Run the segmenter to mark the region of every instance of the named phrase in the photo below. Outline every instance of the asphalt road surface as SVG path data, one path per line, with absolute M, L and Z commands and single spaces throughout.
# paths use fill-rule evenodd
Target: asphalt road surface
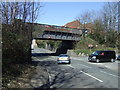
M 36 49 L 32 50 L 34 60 L 39 61 L 40 61 L 40 64 L 45 65 L 47 69 L 49 75 L 50 87 L 51 88 L 119 88 L 120 84 L 119 86 L 120 74 L 118 72 L 118 65 L 120 68 L 120 63 L 119 61 L 113 62 L 102 62 L 98 63 L 94 62 L 88 62 L 88 57 L 84 56 L 85 57 L 72 57 L 71 55 L 71 64 L 57 64 L 57 56 L 51 56 L 51 54 L 52 52 L 48 50 L 38 48 L 34 48 Z

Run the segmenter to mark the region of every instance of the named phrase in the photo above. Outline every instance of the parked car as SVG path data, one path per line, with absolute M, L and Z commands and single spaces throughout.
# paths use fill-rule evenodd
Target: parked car
M 70 64 L 71 62 L 70 56 L 66 54 L 60 54 L 57 59 L 57 63 L 59 64 L 60 63 L 66 63 Z
M 101 61 L 109 61 L 114 62 L 116 58 L 116 54 L 115 51 L 97 51 L 93 52 L 88 58 L 88 61 L 96 61 L 97 63 Z
M 120 60 L 120 55 L 118 55 L 117 60 Z

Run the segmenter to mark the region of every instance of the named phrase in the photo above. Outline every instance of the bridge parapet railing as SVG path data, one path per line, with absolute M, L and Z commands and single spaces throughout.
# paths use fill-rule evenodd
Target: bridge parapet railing
M 82 34 L 82 30 L 78 29 L 74 29 L 62 26 L 48 25 L 41 25 L 42 29 L 43 27 L 45 31 L 49 31 L 62 32 L 73 33 L 78 34 Z
M 61 39 L 74 40 L 72 39 L 77 40 L 77 37 L 79 40 L 79 38 L 82 34 L 82 30 L 78 29 L 74 29 L 62 26 L 47 25 L 45 24 L 37 24 L 34 29 L 33 32 L 33 39 L 34 37 L 38 38 L 36 37 L 41 38 L 50 38 L 57 39 Z
M 35 38 L 39 38 L 49 39 L 53 39 L 66 40 L 80 40 L 80 37 L 72 36 L 66 36 L 62 35 L 64 36 L 58 35 L 58 36 L 46 34 L 44 35 L 40 35 Z

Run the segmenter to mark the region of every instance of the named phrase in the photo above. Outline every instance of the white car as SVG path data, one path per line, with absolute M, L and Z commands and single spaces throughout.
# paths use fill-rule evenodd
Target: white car
M 59 64 L 60 63 L 66 63 L 70 64 L 71 62 L 70 56 L 66 54 L 60 54 L 57 59 L 57 63 Z

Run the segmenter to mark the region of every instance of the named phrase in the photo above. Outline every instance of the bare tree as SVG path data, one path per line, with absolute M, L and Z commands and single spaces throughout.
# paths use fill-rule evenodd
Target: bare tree
M 86 25 L 87 23 L 91 23 L 92 21 L 92 15 L 91 11 L 87 11 L 89 10 L 86 11 L 77 17 L 76 20 L 80 22 L 80 29 L 84 30 L 83 31 L 83 39 L 85 39 L 85 35 Z
M 102 12 L 102 18 L 103 16 L 102 21 L 103 19 L 103 24 L 105 28 L 106 31 L 116 30 L 117 25 L 117 21 L 118 19 L 117 18 L 118 12 L 117 8 L 118 10 L 117 3 L 118 2 L 107 2 L 109 3 L 105 3 L 105 6 L 104 4 L 101 14 Z
M 84 12 L 80 15 L 77 17 L 76 16 L 76 20 L 77 20 L 81 23 L 82 23 L 80 27 L 83 28 L 85 28 L 85 24 L 88 23 L 92 22 L 92 15 L 91 11 L 86 11 Z
M 19 45 L 21 48 L 21 52 L 24 53 L 23 51 L 28 51 L 25 53 L 29 54 L 28 53 L 30 54 L 28 55 L 31 59 L 30 55 L 31 51 L 32 36 L 33 24 L 27 24 L 27 22 L 30 23 L 34 23 L 37 18 L 37 15 L 39 10 L 41 6 L 40 7 L 40 3 L 32 2 L 1 2 L 1 4 L 2 10 L 1 8 L 2 14 L 2 23 L 4 27 L 4 28 L 1 29 L 5 32 L 3 33 L 4 35 L 4 39 L 7 38 L 7 31 L 8 33 L 8 34 L 12 34 L 11 36 L 15 38 L 9 38 L 10 41 L 12 39 L 15 41 L 9 43 L 12 43 L 10 44 L 15 43 L 14 45 L 18 46 L 16 45 L 19 43 L 18 47 Z M 16 53 L 18 48 L 16 48 L 15 47 Z M 11 45 L 9 48 L 13 48 Z M 9 46 L 4 46 L 5 48 Z M 20 53 L 19 53 L 20 55 L 19 56 L 22 54 Z M 8 44 L 7 41 L 6 43 Z
M 118 31 L 120 34 L 120 0 L 118 3 Z
M 4 3 L 3 1 L 1 8 L 2 6 L 2 11 L 1 9 L 2 13 L 2 19 L 3 23 L 4 23 L 8 24 L 9 18 L 8 10 L 9 12 L 8 7 L 8 3 Z M 3 10 L 4 10 L 4 11 L 3 12 Z
M 8 23 L 10 24 L 11 23 L 14 21 L 12 20 L 19 19 L 23 20 L 23 22 L 34 22 L 35 21 L 37 17 L 37 13 L 39 10 L 41 6 L 40 7 L 40 3 L 30 2 L 2 2 L 2 19 L 3 23 L 9 24 Z

